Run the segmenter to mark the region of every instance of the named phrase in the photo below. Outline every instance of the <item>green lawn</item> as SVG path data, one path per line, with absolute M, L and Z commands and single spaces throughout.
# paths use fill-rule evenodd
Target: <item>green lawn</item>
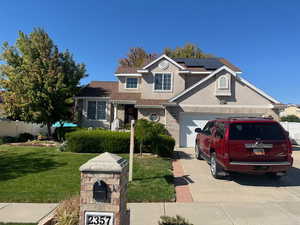
M 60 152 L 52 147 L 27 147 L 0 145 L 0 202 L 58 202 L 71 196 L 79 194 L 80 176 L 79 167 L 88 160 L 98 154 L 85 154 L 64 152 Z M 171 164 L 170 160 L 157 157 L 146 156 L 143 158 L 134 157 L 134 167 L 133 182 L 129 184 L 128 196 L 129 202 L 146 202 L 169 201 L 173 200 L 175 195 L 174 187 L 172 183 L 171 168 Z M 123 154 L 122 157 L 128 158 L 128 154 Z

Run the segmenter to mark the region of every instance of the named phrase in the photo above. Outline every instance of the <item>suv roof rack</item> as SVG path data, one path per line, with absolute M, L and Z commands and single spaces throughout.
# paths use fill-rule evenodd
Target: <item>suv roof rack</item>
M 252 116 L 254 117 L 248 116 L 234 116 L 234 117 L 218 118 L 215 119 L 226 120 L 239 120 L 243 119 L 258 120 L 272 120 L 275 119 L 271 116 L 267 117 L 261 116 L 262 117 L 257 116 L 257 117 Z

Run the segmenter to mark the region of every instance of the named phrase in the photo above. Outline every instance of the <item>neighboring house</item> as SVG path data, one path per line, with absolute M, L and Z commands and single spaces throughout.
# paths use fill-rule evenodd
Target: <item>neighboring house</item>
M 123 124 L 128 124 L 131 119 L 139 119 L 144 118 L 164 124 L 170 133 L 176 140 L 177 146 L 194 146 L 195 136 L 194 129 L 198 127 L 202 128 L 207 121 L 218 117 L 239 116 L 271 116 L 278 120 L 280 106 L 279 102 L 241 77 L 241 70 L 223 58 L 198 59 L 178 58 L 171 59 L 164 54 L 141 68 L 119 67 L 115 74 L 118 82 L 107 82 L 95 81 L 86 86 L 76 98 L 77 109 L 80 113 L 83 126 L 101 127 L 110 128 L 113 121 L 117 118 L 121 120 Z
M 281 112 L 280 111 L 280 115 L 281 117 L 285 116 L 294 115 L 298 117 L 299 119 L 300 117 L 300 105 L 290 104 L 288 105 L 287 105 L 285 109 Z

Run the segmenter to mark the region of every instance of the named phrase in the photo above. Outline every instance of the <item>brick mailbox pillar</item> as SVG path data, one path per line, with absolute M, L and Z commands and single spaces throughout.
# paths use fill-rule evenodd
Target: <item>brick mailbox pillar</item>
M 127 195 L 128 173 L 128 161 L 116 155 L 106 152 L 88 161 L 80 167 L 81 177 L 80 206 L 80 221 L 79 225 L 89 225 L 93 224 L 112 225 L 129 225 L 129 215 L 127 211 Z

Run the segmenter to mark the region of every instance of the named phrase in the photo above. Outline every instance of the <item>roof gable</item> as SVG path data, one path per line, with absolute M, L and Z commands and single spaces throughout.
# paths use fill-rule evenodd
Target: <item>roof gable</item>
M 148 64 L 143 67 L 142 69 L 145 70 L 157 62 L 164 58 L 176 66 L 183 70 L 186 68 L 184 67 L 183 66 L 179 64 L 175 61 L 166 55 L 164 54 L 162 55 Z
M 226 66 L 225 65 L 212 72 L 206 77 L 193 85 L 187 89 L 180 93 L 176 96 L 170 99 L 169 102 L 173 102 L 177 99 L 184 95 L 193 90 L 200 85 L 205 82 L 211 79 L 217 74 L 222 71 L 225 70 L 231 74 L 237 79 L 253 90 L 258 93 L 265 98 L 274 103 L 279 104 L 280 102 L 268 95 L 260 89 L 256 87 L 246 80 L 244 78 L 238 77 L 237 76 L 236 72 L 235 72 Z

